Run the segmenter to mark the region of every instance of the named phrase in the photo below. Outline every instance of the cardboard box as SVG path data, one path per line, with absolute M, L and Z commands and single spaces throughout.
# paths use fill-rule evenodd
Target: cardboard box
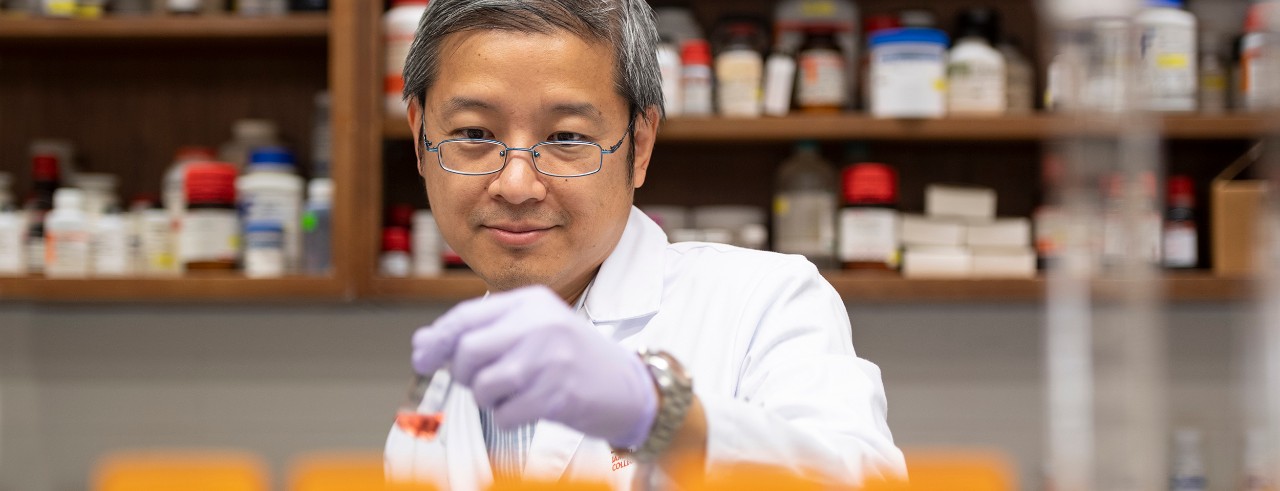
M 907 246 L 905 250 L 903 262 L 903 276 L 907 278 L 966 278 L 972 273 L 972 256 L 967 248 L 960 247 L 938 246 Z
M 960 246 L 964 245 L 967 229 L 965 225 L 953 220 L 929 218 L 919 215 L 903 215 L 900 230 L 900 240 L 904 245 L 943 246 Z
M 1030 220 L 1023 218 L 1006 218 L 983 224 L 972 224 L 968 225 L 967 244 L 972 247 L 1001 247 L 1018 248 L 1031 246 L 1031 227 Z
M 974 247 L 972 251 L 972 273 L 970 277 L 988 279 L 1029 279 L 1036 277 L 1036 255 L 1033 249 L 1029 247 Z
M 1263 212 L 1266 183 L 1260 180 L 1237 180 L 1241 173 L 1261 157 L 1263 148 L 1259 144 L 1213 179 L 1211 190 L 1211 212 L 1212 258 L 1214 274 L 1220 276 L 1249 276 L 1255 273 L 1257 265 L 1256 251 L 1258 243 L 1259 222 Z
M 990 221 L 995 219 L 997 194 L 993 189 L 980 187 L 931 184 L 926 187 L 925 196 L 926 215 L 933 217 L 949 217 L 960 218 L 972 221 Z

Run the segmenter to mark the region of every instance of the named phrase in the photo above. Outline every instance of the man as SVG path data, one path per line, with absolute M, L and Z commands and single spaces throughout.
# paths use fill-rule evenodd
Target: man
M 489 286 L 491 295 L 456 306 L 413 337 L 413 367 L 423 375 L 447 368 L 450 377 L 436 377 L 432 384 L 453 384 L 438 438 L 422 440 L 393 427 L 385 449 L 390 479 L 430 478 L 449 489 L 483 489 L 496 479 L 584 480 L 628 488 L 639 465 L 654 462 L 673 475 L 681 469 L 712 478 L 738 466 L 768 466 L 832 483 L 855 484 L 868 477 L 905 473 L 905 465 L 886 424 L 886 403 L 877 367 L 855 356 L 847 314 L 839 296 L 804 258 L 703 243 L 670 244 L 659 227 L 631 205 L 634 193 L 645 181 L 660 120 L 662 99 L 653 13 L 643 0 L 434 0 L 422 19 L 405 67 L 408 120 L 416 136 L 419 170 L 443 237 Z

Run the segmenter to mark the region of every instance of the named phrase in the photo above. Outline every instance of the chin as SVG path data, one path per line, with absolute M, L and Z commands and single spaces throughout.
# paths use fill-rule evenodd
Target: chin
M 507 291 L 531 285 L 550 285 L 550 279 L 544 274 L 539 274 L 517 266 L 509 267 L 481 274 L 487 285 L 493 291 Z

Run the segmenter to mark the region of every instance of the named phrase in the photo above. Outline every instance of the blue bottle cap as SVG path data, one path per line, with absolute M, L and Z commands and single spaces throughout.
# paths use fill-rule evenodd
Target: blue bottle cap
M 257 147 L 251 152 L 250 165 L 284 165 L 291 166 L 295 165 L 295 161 L 293 153 L 287 148 L 276 146 Z
M 1184 0 L 1146 0 L 1146 7 L 1163 8 L 1174 8 L 1179 9 L 1183 8 L 1185 4 Z
M 883 44 L 900 43 L 923 43 L 947 46 L 950 40 L 946 33 L 938 29 L 924 28 L 901 28 L 878 31 L 869 38 L 869 47 L 874 48 Z

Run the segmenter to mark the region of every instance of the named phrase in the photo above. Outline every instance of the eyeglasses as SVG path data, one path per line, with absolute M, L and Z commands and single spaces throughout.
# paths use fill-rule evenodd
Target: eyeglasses
M 535 169 L 540 173 L 553 177 L 567 178 L 588 176 L 597 173 L 602 169 L 604 155 L 616 153 L 634 129 L 634 118 L 623 135 L 616 144 L 606 149 L 597 143 L 586 141 L 545 141 L 526 148 L 513 148 L 500 141 L 485 139 L 448 139 L 435 144 L 425 138 L 425 122 L 420 123 L 420 133 L 425 150 L 437 154 L 440 167 L 450 173 L 472 176 L 490 175 L 502 171 L 507 163 L 511 152 L 519 151 L 530 152 Z

